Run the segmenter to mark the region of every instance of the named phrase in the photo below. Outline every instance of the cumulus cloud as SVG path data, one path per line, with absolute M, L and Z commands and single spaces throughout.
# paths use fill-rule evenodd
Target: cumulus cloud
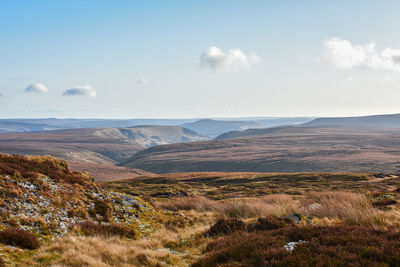
M 236 70 L 240 68 L 250 68 L 252 64 L 261 61 L 261 58 L 255 54 L 245 54 L 242 50 L 238 49 L 231 49 L 227 52 L 223 52 L 220 48 L 216 47 L 211 47 L 201 54 L 200 61 L 203 66 L 209 67 L 214 70 L 223 69 L 232 69 Z
M 392 79 L 388 76 L 386 76 L 381 80 L 384 82 L 391 82 Z
M 27 93 L 47 93 L 48 91 L 48 89 L 44 84 L 40 83 L 33 83 L 35 84 L 31 84 L 25 88 L 24 92 Z
M 92 97 L 92 98 L 96 97 L 96 91 L 90 85 L 87 85 L 83 86 L 77 86 L 74 88 L 68 89 L 63 92 L 63 96 L 85 96 Z
M 333 65 L 341 69 L 348 69 L 360 67 L 385 70 L 400 71 L 400 49 L 386 48 L 381 51 L 382 52 L 377 51 L 375 43 L 370 43 L 366 45 L 353 45 L 350 41 L 337 38 L 332 38 L 324 42 L 325 51 L 324 52 L 323 59 L 329 62 Z
M 146 78 L 140 78 L 137 80 L 137 84 L 142 85 L 147 83 L 150 81 Z

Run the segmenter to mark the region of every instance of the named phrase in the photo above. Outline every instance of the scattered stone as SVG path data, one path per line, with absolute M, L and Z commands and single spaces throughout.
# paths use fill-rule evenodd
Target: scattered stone
M 322 206 L 318 203 L 314 203 L 309 205 L 309 209 L 313 210 L 321 207 Z
M 295 249 L 298 244 L 302 244 L 307 243 L 309 242 L 307 241 L 300 240 L 296 242 L 288 242 L 288 243 L 284 245 L 284 247 L 287 251 L 291 252 Z
M 291 220 L 296 224 L 299 224 L 301 220 L 301 216 L 297 214 L 291 214 L 285 217 Z

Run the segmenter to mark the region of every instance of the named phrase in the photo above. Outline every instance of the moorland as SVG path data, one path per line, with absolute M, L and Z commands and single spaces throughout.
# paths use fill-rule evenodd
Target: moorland
M 2 154 L 0 158 L 1 193 L 0 250 L 2 264 L 8 266 L 233 266 L 308 266 L 313 265 L 336 266 L 397 266 L 400 262 L 398 251 L 400 236 L 399 204 L 400 194 L 400 180 L 397 174 L 367 173 L 211 173 L 147 174 L 125 180 L 96 183 L 89 173 L 71 171 L 65 161 L 49 157 L 32 157 L 10 156 Z
M 255 266 L 398 266 L 400 262 L 400 193 L 399 156 L 400 128 L 388 125 L 380 127 L 369 125 L 333 125 L 329 119 L 329 125 L 298 125 L 251 129 L 236 131 L 237 123 L 232 124 L 232 130 L 213 138 L 179 126 L 141 126 L 118 128 L 86 128 L 0 134 L 0 151 L 9 153 L 0 155 L 0 266 Z M 323 124 L 325 119 L 313 123 Z M 360 121 L 370 121 L 370 116 Z

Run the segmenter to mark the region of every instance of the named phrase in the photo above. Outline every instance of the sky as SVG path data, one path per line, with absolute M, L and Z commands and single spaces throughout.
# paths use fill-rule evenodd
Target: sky
M 238 117 L 354 116 L 359 115 L 400 113 L 400 37 L 398 33 L 400 1 L 343 0 L 331 1 L 315 0 L 255 1 L 251 0 L 187 1 L 131 1 L 73 0 L 46 1 L 0 0 L 0 118 L 35 117 L 80 118 L 171 118 Z

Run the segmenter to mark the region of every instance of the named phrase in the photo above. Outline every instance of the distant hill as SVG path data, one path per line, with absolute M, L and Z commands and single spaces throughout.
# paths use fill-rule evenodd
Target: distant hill
M 99 128 L 62 130 L 35 132 L 15 133 L 6 133 L 0 134 L 0 152 L 11 154 L 34 155 L 50 155 L 71 161 L 77 161 L 97 163 L 110 163 L 114 164 L 125 160 L 140 150 L 156 145 L 192 141 L 208 140 L 207 138 L 187 129 L 176 126 L 137 126 L 139 127 L 121 128 Z
M 342 125 L 355 126 L 362 126 L 385 127 L 400 127 L 400 114 L 391 114 L 387 115 L 375 115 L 371 116 L 349 117 L 325 118 L 318 118 L 309 122 L 302 124 L 305 126 L 338 126 Z
M 262 125 L 255 122 L 251 121 L 223 120 L 203 119 L 198 121 L 189 123 L 185 123 L 180 126 L 194 131 L 201 134 L 211 136 L 217 136 L 225 132 L 231 131 L 244 130 L 251 128 L 262 128 Z
M 315 119 L 316 118 L 308 117 L 278 117 L 276 118 L 242 118 L 242 120 L 247 121 L 251 121 L 256 123 L 262 126 L 262 128 L 267 128 L 279 126 L 297 125 L 305 123 Z
M 238 138 L 157 146 L 140 151 L 121 165 L 140 169 L 156 173 L 183 172 L 212 171 L 279 172 L 343 172 L 377 171 L 388 173 L 395 173 L 400 172 L 400 129 L 391 129 L 344 127 L 278 127 L 273 129 L 253 130 L 247 131 L 261 131 L 260 135 L 251 135 Z
M 183 123 L 196 121 L 196 119 L 67 119 L 46 118 L 42 119 L 0 119 L 0 132 L 17 132 L 40 131 L 48 130 L 69 129 L 94 128 L 120 128 L 144 125 L 154 125 L 175 126 Z
M 197 122 L 200 119 L 117 119 L 77 119 L 69 118 L 65 119 L 51 118 L 46 118 L 34 119 L 24 118 L 22 119 L 0 119 L 0 132 L 18 132 L 37 131 L 52 130 L 69 129 L 92 128 L 123 128 L 135 126 L 146 125 L 173 126 L 178 126 L 182 124 Z M 226 122 L 236 121 L 232 124 L 234 128 L 229 128 L 218 129 L 218 135 L 226 131 L 241 130 L 249 128 L 245 126 L 241 128 L 240 126 L 249 124 L 253 129 L 256 123 L 259 127 L 272 127 L 282 125 L 293 125 L 303 123 L 311 120 L 313 118 L 255 118 L 250 117 L 248 118 L 222 118 L 215 120 L 220 124 L 224 123 L 220 121 L 228 121 Z M 205 124 L 204 127 L 199 128 L 196 130 L 206 130 L 211 124 Z
M 235 138 L 240 138 L 253 136 L 270 135 L 287 135 L 310 134 L 318 135 L 321 134 L 338 134 L 342 133 L 363 134 L 400 134 L 400 128 L 375 127 L 357 126 L 320 126 L 322 127 L 314 126 L 309 126 L 301 125 L 299 126 L 284 126 L 267 128 L 259 129 L 250 129 L 243 131 L 234 131 L 228 132 L 216 137 L 215 140 L 219 140 Z
M 59 127 L 55 126 L 50 126 L 46 124 L 36 123 L 22 122 L 14 121 L 0 120 L 0 133 L 7 132 L 20 132 L 33 131 L 37 131 L 52 130 L 59 129 Z

